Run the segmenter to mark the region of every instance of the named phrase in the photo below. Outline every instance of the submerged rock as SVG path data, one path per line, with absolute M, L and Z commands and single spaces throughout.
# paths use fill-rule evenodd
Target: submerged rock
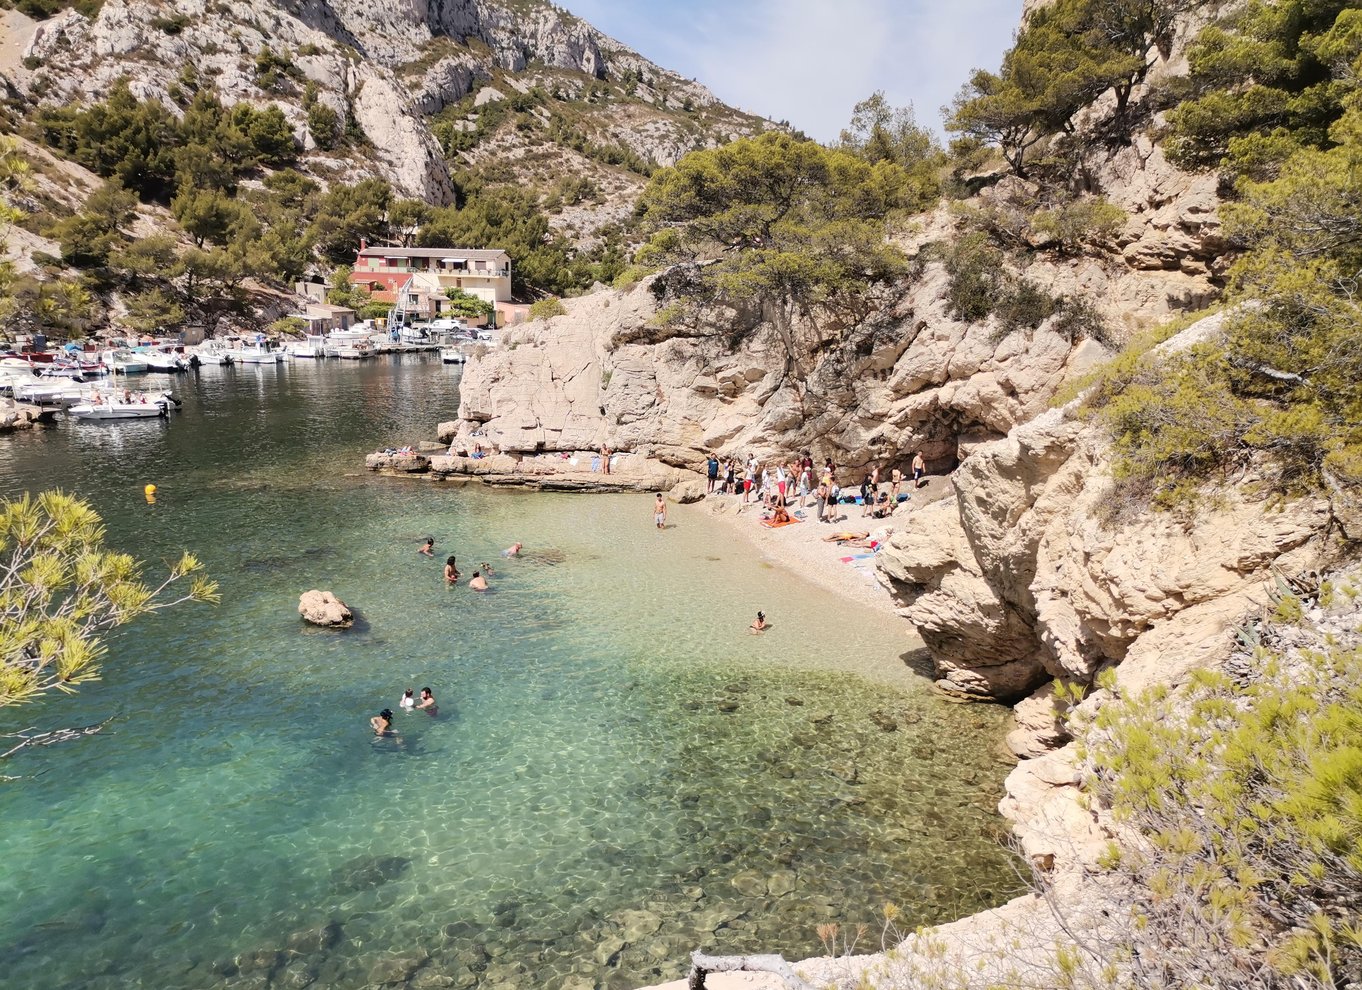
M 354 624 L 354 615 L 351 609 L 331 592 L 314 589 L 303 593 L 300 597 L 298 610 L 304 621 L 317 626 L 332 628 L 348 628 Z
M 410 867 L 412 862 L 410 858 L 396 856 L 362 856 L 347 862 L 333 872 L 333 880 L 340 889 L 348 891 L 356 891 L 382 885 L 400 877 Z

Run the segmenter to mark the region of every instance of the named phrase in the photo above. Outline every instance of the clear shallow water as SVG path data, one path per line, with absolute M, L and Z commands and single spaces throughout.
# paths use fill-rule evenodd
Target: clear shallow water
M 428 433 L 456 407 L 457 369 L 409 358 L 404 362 L 211 370 L 180 384 L 186 409 L 169 423 L 76 424 L 0 440 L 0 494 L 62 486 L 94 501 L 116 544 L 154 562 L 193 548 L 223 586 L 224 604 L 152 617 L 115 636 L 104 680 L 75 696 L 0 718 L 0 729 L 118 719 L 102 736 L 26 755 L 6 772 L 47 774 L 0 788 L 0 971 L 4 987 L 359 987 L 375 984 L 554 987 L 573 979 L 626 988 L 682 974 L 690 949 L 816 954 L 818 923 L 863 921 L 894 900 L 915 925 L 996 903 L 1015 885 L 993 812 L 1002 774 L 992 755 L 1003 724 L 1000 710 L 943 704 L 912 669 L 903 629 L 763 565 L 700 512 L 676 510 L 674 529 L 652 529 L 649 498 L 524 495 L 376 479 L 357 473 L 363 451 Z M 344 634 L 304 628 L 295 613 L 299 592 L 328 587 L 359 610 L 363 622 Z M 373 741 L 367 717 L 428 683 L 441 701 L 440 718 L 398 714 L 398 741 Z M 485 559 L 497 569 L 489 595 L 442 587 L 440 565 L 454 551 L 466 575 Z M 757 607 L 776 623 L 760 638 L 744 632 Z M 503 563 L 494 553 L 520 539 L 528 557 Z M 414 553 L 425 533 L 437 536 L 436 561 Z M 147 481 L 161 488 L 153 507 L 140 494 Z

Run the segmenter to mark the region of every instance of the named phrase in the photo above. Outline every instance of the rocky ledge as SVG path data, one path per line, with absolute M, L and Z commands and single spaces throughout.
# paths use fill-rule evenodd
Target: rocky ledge
M 520 455 L 495 454 L 479 457 L 414 453 L 376 453 L 367 455 L 365 465 L 368 470 L 390 477 L 411 477 L 437 481 L 478 481 L 494 487 L 519 487 L 533 490 L 592 493 L 665 491 L 676 501 L 692 502 L 703 494 L 703 479 L 696 473 L 667 465 L 639 454 L 624 453 L 615 456 L 611 473 L 599 470 L 599 460 L 587 452 L 572 454 Z

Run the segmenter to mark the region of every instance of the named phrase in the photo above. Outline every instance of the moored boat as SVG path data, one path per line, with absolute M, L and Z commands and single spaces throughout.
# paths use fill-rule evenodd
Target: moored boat
M 103 363 L 113 374 L 126 374 L 145 373 L 148 369 L 147 362 L 126 348 L 115 348 L 102 352 L 101 359 Z
M 89 420 L 147 419 L 167 416 L 170 402 L 163 397 L 153 399 L 142 393 L 140 398 L 128 401 L 111 397 L 97 396 L 90 400 L 70 407 L 68 412 L 78 419 Z

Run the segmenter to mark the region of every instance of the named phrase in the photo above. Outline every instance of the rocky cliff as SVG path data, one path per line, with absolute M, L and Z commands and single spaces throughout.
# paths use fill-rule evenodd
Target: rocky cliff
M 105 95 L 117 79 L 128 78 L 133 94 L 174 105 L 189 76 L 211 83 L 226 104 L 276 105 L 284 112 L 306 152 L 305 168 L 322 178 L 384 177 L 405 195 L 441 204 L 451 201 L 450 169 L 477 161 L 478 154 L 443 146 L 432 131 L 432 116 L 448 109 L 455 130 L 475 130 L 480 116 L 473 94 L 486 89 L 481 106 L 539 88 L 557 94 L 582 147 L 623 145 L 645 161 L 668 165 L 688 150 L 763 128 L 764 122 L 720 104 L 704 87 L 661 68 L 579 19 L 548 3 L 487 0 L 412 0 L 377 6 L 346 0 L 270 4 L 251 0 L 107 0 L 92 19 L 70 8 L 38 24 L 14 12 L 6 13 L 7 43 L 0 52 L 0 75 L 21 106 L 91 102 Z M 550 166 L 537 157 L 538 185 L 564 173 L 590 176 L 614 194 L 628 198 L 642 180 L 602 160 L 564 146 L 565 163 Z M 308 128 L 303 93 L 311 83 L 317 98 L 347 122 L 349 139 L 335 152 L 321 152 Z M 517 161 L 542 140 L 507 121 L 496 149 L 499 158 Z M 267 50 L 274 64 L 257 60 Z
M 578 450 L 607 443 L 619 450 L 644 450 L 670 463 L 696 464 L 710 452 L 766 456 L 810 448 L 846 467 L 906 462 L 920 448 L 933 471 L 950 470 L 980 443 L 994 440 L 1044 410 L 1060 385 L 1109 353 L 1094 340 L 1068 340 L 1051 319 L 1033 330 L 1005 331 L 996 317 L 970 322 L 953 317 L 947 298 L 948 274 L 931 250 L 960 236 L 959 214 L 944 206 L 919 218 L 899 244 L 916 259 L 911 276 L 879 298 L 874 314 L 843 331 L 797 316 L 791 325 L 758 315 L 756 331 L 737 342 L 734 328 L 753 316 L 722 309 L 675 315 L 675 285 L 686 277 L 675 272 L 625 293 L 602 292 L 567 302 L 568 315 L 506 330 L 501 348 L 470 363 L 463 380 L 458 423 L 445 425 L 444 437 L 480 432 L 508 451 Z M 1053 295 L 1091 299 L 1104 314 L 1114 339 L 1215 299 L 1225 263 L 1213 177 L 1180 173 L 1151 144 L 1140 140 L 1106 158 L 1093 179 L 1127 215 L 1108 249 L 1074 258 L 1039 255 L 1026 269 L 1026 277 Z M 1027 183 L 1008 178 L 986 189 L 973 202 L 986 206 L 1029 194 Z

